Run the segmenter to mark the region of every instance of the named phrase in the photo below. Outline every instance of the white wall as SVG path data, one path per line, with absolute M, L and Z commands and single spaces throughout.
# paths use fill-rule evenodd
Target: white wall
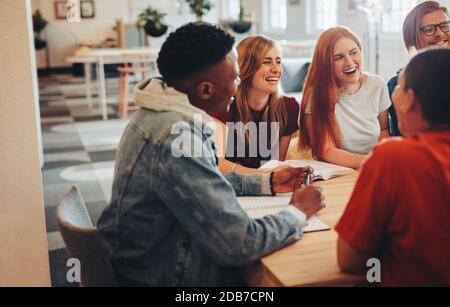
M 53 1 L 47 0 L 32 0 L 33 10 L 39 8 L 44 16 L 49 22 L 47 29 L 51 67 L 62 67 L 69 66 L 65 61 L 65 57 L 71 56 L 79 43 L 99 42 L 108 37 L 116 37 L 113 29 L 115 18 L 122 18 L 127 21 L 135 21 L 138 14 L 149 4 L 169 14 L 164 18 L 169 27 L 169 32 L 187 22 L 196 20 L 184 0 L 95 0 L 96 10 L 96 19 L 83 19 L 81 23 L 70 24 L 63 20 L 55 20 L 54 15 Z M 305 22 L 307 14 L 306 6 L 308 1 L 315 0 L 301 0 L 299 5 L 288 5 L 288 28 L 284 33 L 278 32 L 264 32 L 263 2 L 268 0 L 244 0 L 246 11 L 253 14 L 259 31 L 275 39 L 285 39 L 296 40 L 315 39 L 317 35 L 308 34 L 305 27 Z M 365 47 L 366 63 L 366 69 L 371 72 L 375 72 L 375 56 L 373 31 L 370 35 L 364 14 L 348 10 L 348 0 L 339 0 L 339 13 L 338 22 L 351 28 L 362 38 Z M 380 75 L 387 79 L 406 63 L 409 58 L 404 47 L 401 33 L 382 35 L 380 42 Z M 206 21 L 215 23 L 220 19 L 222 4 L 229 0 L 216 0 L 216 4 L 212 11 L 205 17 Z M 39 51 L 38 56 L 38 67 L 45 67 L 45 58 L 44 51 Z M 158 46 L 162 44 L 166 36 L 152 40 L 152 45 Z M 443 4 L 450 7 L 450 0 L 441 0 Z
M 0 98 L 0 234 L 0 286 L 50 286 L 50 279 L 48 257 L 48 248 L 45 225 L 43 193 L 39 159 L 38 128 L 39 122 L 38 118 L 36 76 L 31 25 L 31 12 L 29 0 L 0 0 L 0 19 L 5 26 L 0 27 Z
M 66 20 L 56 19 L 54 12 L 54 1 L 46 0 L 32 0 L 32 10 L 40 9 L 42 15 L 48 22 L 46 29 L 47 38 L 50 55 L 50 67 L 62 67 L 69 66 L 64 59 L 73 54 L 78 44 L 99 42 L 109 37 L 115 37 L 115 33 L 113 29 L 116 18 L 122 18 L 126 20 L 128 17 L 128 11 L 127 0 L 95 0 L 95 11 L 96 17 L 92 19 L 85 19 L 80 23 L 68 23 Z M 38 58 L 38 68 L 45 67 L 45 62 L 44 51 L 40 51 Z
M 71 66 L 64 60 L 69 56 L 73 55 L 78 45 L 84 43 L 98 43 L 109 37 L 116 38 L 116 33 L 113 29 L 117 18 L 121 18 L 125 21 L 133 22 L 137 19 L 137 15 L 147 6 L 150 5 L 168 14 L 165 18 L 166 23 L 170 26 L 168 33 L 185 23 L 196 20 L 195 16 L 190 12 L 190 9 L 184 0 L 95 0 L 95 18 L 91 19 L 84 19 L 79 23 L 69 23 L 64 20 L 56 19 L 54 15 L 54 1 L 46 0 L 31 0 L 33 12 L 39 8 L 43 16 L 49 23 L 45 31 L 47 36 L 48 46 L 50 54 L 50 67 L 64 67 Z M 209 13 L 203 20 L 210 22 L 217 22 L 220 7 L 219 2 Z M 45 55 L 45 50 L 40 50 L 37 55 L 38 68 L 46 68 Z M 165 37 L 152 39 L 152 45 L 160 45 L 164 42 Z

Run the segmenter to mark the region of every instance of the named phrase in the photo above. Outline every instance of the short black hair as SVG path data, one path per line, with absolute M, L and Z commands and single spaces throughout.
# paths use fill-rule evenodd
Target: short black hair
M 178 28 L 175 32 L 171 33 L 162 46 L 157 61 L 158 68 L 160 73 L 166 82 L 175 81 L 187 78 L 197 72 L 214 65 L 223 60 L 228 53 L 232 50 L 235 41 L 234 37 L 218 27 L 204 22 L 198 22 L 196 23 L 190 23 Z
M 405 77 L 405 90 L 412 89 L 419 101 L 424 118 L 430 123 L 435 124 L 450 124 L 450 49 L 444 48 L 427 49 L 413 57 L 405 69 L 404 75 Z

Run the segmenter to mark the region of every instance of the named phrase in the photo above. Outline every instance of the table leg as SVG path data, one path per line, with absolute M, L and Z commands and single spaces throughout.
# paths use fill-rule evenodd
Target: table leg
M 92 78 L 91 73 L 91 63 L 85 63 L 84 66 L 85 84 L 86 88 L 86 92 L 87 102 L 90 109 L 92 109 L 93 105 L 92 104 L 92 95 L 91 82 Z
M 99 99 L 103 120 L 107 120 L 107 115 L 108 117 L 107 111 L 107 107 L 106 86 L 105 74 L 104 65 L 104 61 L 102 57 L 99 57 L 98 64 L 98 73 L 99 93 Z

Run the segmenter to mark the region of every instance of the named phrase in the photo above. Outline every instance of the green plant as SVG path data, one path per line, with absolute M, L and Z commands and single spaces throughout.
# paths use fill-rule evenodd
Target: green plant
M 239 21 L 244 21 L 245 9 L 244 7 L 243 0 L 240 0 L 240 6 L 239 17 Z
M 192 12 L 195 14 L 198 20 L 202 20 L 202 17 L 208 13 L 214 6 L 213 2 L 209 0 L 186 0 L 190 7 Z
M 40 12 L 40 10 L 36 10 L 34 14 L 32 16 L 33 26 L 34 36 L 35 48 L 38 50 L 45 48 L 47 44 L 45 40 L 43 39 L 41 34 L 43 30 L 44 30 L 48 23 L 42 16 Z
M 34 32 L 39 33 L 44 30 L 48 23 L 42 16 L 40 12 L 40 10 L 36 10 L 32 17 L 33 23 L 33 28 Z
M 161 12 L 149 5 L 139 16 L 138 19 L 138 25 L 140 26 L 144 26 L 148 23 L 150 23 L 157 29 L 161 29 L 163 26 L 163 21 L 164 17 L 168 14 Z
M 237 21 L 231 21 L 228 25 L 235 33 L 239 33 L 240 34 L 248 32 L 252 26 L 252 23 L 244 20 L 245 13 L 245 9 L 244 5 L 243 0 L 239 0 L 240 7 L 238 19 Z

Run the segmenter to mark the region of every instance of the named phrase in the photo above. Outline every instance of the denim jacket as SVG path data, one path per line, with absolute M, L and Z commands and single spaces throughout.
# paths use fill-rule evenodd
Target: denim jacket
M 392 100 L 392 96 L 395 89 L 398 83 L 398 79 L 402 69 L 401 69 L 397 71 L 395 76 L 390 79 L 387 84 L 392 104 L 389 109 L 389 124 L 390 132 L 391 136 L 401 136 L 400 129 L 399 131 L 398 125 L 398 121 L 396 112 L 394 104 Z
M 208 118 L 204 112 L 192 106 L 185 95 L 169 87 L 158 78 L 139 83 L 135 90 L 135 101 L 142 107 L 127 126 L 117 152 L 111 202 L 102 214 L 98 223 L 98 232 L 108 252 L 109 258 L 120 285 L 131 286 L 241 286 L 244 266 L 300 238 L 305 220 L 293 210 L 284 210 L 278 214 L 258 219 L 250 219 L 237 202 L 236 195 L 258 195 L 270 193 L 268 175 L 242 175 L 234 173 L 224 176 L 218 169 L 212 140 L 203 123 L 198 123 L 194 118 L 195 114 Z M 179 135 L 173 133 L 173 127 L 181 123 L 185 126 L 185 136 L 191 139 L 190 146 L 201 146 L 203 151 L 200 156 L 186 155 L 192 147 L 177 147 Z

